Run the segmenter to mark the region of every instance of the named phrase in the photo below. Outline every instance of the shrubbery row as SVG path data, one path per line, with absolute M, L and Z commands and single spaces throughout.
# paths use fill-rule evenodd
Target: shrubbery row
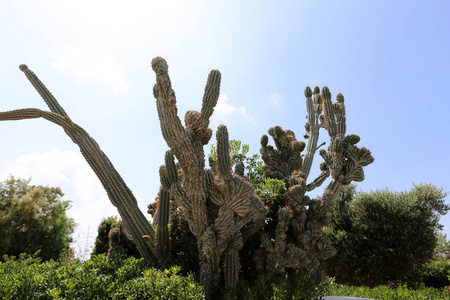
M 145 262 L 141 259 L 136 259 L 132 257 L 126 258 L 120 255 L 107 256 L 103 254 L 93 257 L 82 264 L 78 261 L 64 262 L 48 261 L 42 264 L 40 259 L 22 255 L 18 258 L 4 256 L 4 262 L 0 263 L 0 294 L 3 299 L 156 299 L 204 299 L 203 288 L 190 276 L 179 276 L 180 267 L 176 267 L 163 271 L 147 268 Z
M 83 263 L 76 260 L 67 262 L 59 261 L 49 261 L 42 263 L 40 259 L 22 254 L 19 258 L 5 256 L 0 264 L 0 294 L 3 299 L 205 299 L 203 289 L 194 279 L 193 275 L 183 276 L 179 275 L 180 268 L 176 267 L 163 271 L 147 268 L 143 260 L 132 257 L 126 258 L 121 255 L 107 256 L 103 254 L 95 256 Z M 237 296 L 222 290 L 220 300 L 242 299 L 247 300 L 280 299 L 313 299 L 325 295 L 367 297 L 381 300 L 386 299 L 450 299 L 450 294 L 443 289 L 427 288 L 412 290 L 404 286 L 393 289 L 386 286 L 381 286 L 374 288 L 348 286 L 334 283 L 331 279 L 313 289 L 307 289 L 308 279 L 299 274 L 292 274 L 274 278 L 260 276 L 252 283 L 240 282 Z

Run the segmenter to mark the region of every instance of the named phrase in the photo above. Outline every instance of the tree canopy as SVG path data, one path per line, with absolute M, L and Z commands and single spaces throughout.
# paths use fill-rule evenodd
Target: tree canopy
M 409 192 L 395 192 L 387 190 L 380 190 L 368 193 L 356 192 L 354 185 L 342 189 L 334 204 L 331 225 L 327 228 L 327 232 L 338 251 L 336 256 L 330 259 L 326 265 L 329 275 L 334 276 L 338 282 L 354 284 L 376 285 L 409 281 L 411 276 L 433 257 L 442 226 L 439 222 L 441 216 L 446 214 L 450 208 L 445 202 L 446 193 L 431 184 L 415 185 Z
M 59 258 L 63 252 L 69 250 L 69 245 L 72 240 L 71 235 L 73 232 L 75 224 L 73 220 L 66 215 L 66 211 L 70 208 L 70 201 L 62 200 L 64 194 L 59 187 L 38 186 L 30 185 L 30 180 L 21 179 L 11 176 L 0 184 L 0 257 L 6 254 L 17 256 L 22 253 L 33 254 L 40 250 L 38 256 L 44 260 L 55 259 Z

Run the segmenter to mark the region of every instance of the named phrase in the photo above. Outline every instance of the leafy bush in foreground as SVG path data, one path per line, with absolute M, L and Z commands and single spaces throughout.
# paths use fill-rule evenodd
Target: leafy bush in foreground
M 442 288 L 450 285 L 450 278 L 449 280 L 450 272 L 450 261 L 446 260 L 442 258 L 438 257 L 438 258 L 432 260 L 426 264 L 425 264 L 424 268 L 422 272 L 423 280 L 424 285 L 429 287 Z
M 77 261 L 69 262 L 61 262 L 49 261 L 42 264 L 39 259 L 23 255 L 17 260 L 13 257 L 4 256 L 4 262 L 0 264 L 0 295 L 5 299 L 204 299 L 203 289 L 194 281 L 192 276 L 183 277 L 178 275 L 180 268 L 175 266 L 169 270 L 163 271 L 148 269 L 142 259 L 128 258 L 119 255 L 109 256 L 103 255 L 95 256 L 90 260 L 81 264 Z

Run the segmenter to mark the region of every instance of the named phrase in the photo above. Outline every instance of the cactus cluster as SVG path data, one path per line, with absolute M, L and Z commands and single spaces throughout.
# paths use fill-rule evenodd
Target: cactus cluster
M 322 228 L 330 223 L 329 214 L 332 207 L 332 200 L 337 196 L 341 185 L 348 185 L 352 181 L 362 181 L 364 177 L 363 167 L 375 161 L 367 148 L 359 148 L 355 145 L 361 140 L 357 135 L 346 135 L 346 120 L 343 94 L 338 94 L 336 103 L 332 103 L 330 90 L 326 87 L 321 90 L 316 86 L 313 91 L 308 86 L 305 90 L 307 113 L 307 121 L 305 125 L 307 143 L 296 140 L 295 133 L 277 126 L 269 129 L 269 135 L 274 139 L 275 147 L 268 145 L 269 139 L 267 135 L 262 135 L 260 152 L 264 163 L 264 169 L 267 176 L 283 180 L 286 186 L 286 190 L 284 194 L 285 206 L 279 208 L 273 230 L 261 234 L 261 241 L 262 247 L 256 251 L 256 267 L 271 274 L 283 274 L 287 268 L 305 270 L 311 274 L 316 282 L 323 280 L 323 275 L 320 269 L 320 262 L 334 255 L 336 251 L 327 236 L 322 232 Z M 322 149 L 318 152 L 324 161 L 320 166 L 320 174 L 310 182 L 309 177 L 314 157 L 318 149 L 319 131 L 323 127 L 328 133 L 330 140 L 328 150 Z M 306 193 L 322 185 L 329 176 L 331 181 L 326 188 L 322 196 L 312 200 Z M 306 153 L 302 153 L 306 148 Z
M 177 206 L 183 217 L 189 223 L 189 227 L 196 238 L 199 252 L 200 270 L 200 277 L 206 293 L 209 297 L 220 283 L 221 273 L 228 288 L 235 289 L 239 273 L 238 251 L 243 247 L 243 231 L 248 231 L 258 227 L 253 225 L 262 223 L 267 211 L 262 202 L 254 192 L 254 187 L 247 179 L 232 172 L 228 132 L 224 125 L 220 125 L 216 132 L 217 146 L 217 166 L 213 171 L 205 168 L 205 157 L 203 148 L 209 141 L 212 135 L 212 130 L 208 128 L 209 121 L 219 97 L 221 76 L 219 71 L 215 70 L 210 72 L 205 89 L 201 111 L 188 111 L 185 115 L 184 127 L 177 115 L 176 100 L 168 73 L 168 66 L 164 59 L 158 57 L 152 60 L 152 67 L 156 74 L 157 82 L 153 90 L 156 100 L 162 133 L 170 149 L 165 156 L 165 165 L 160 167 L 160 174 L 161 186 L 173 195 Z M 173 157 L 176 157 L 183 176 L 179 181 L 178 170 Z M 222 260 L 226 270 L 222 274 Z

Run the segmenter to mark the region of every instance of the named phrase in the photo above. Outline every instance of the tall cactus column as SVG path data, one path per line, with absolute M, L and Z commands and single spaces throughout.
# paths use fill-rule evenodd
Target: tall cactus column
M 210 170 L 205 170 L 205 157 L 203 148 L 209 141 L 212 135 L 212 130 L 208 128 L 209 120 L 217 103 L 220 89 L 220 72 L 216 70 L 211 71 L 208 78 L 203 98 L 201 112 L 189 111 L 185 114 L 185 126 L 182 125 L 177 115 L 176 99 L 168 73 L 168 66 L 164 59 L 158 57 L 152 60 L 152 67 L 156 74 L 156 83 L 153 90 L 156 101 L 163 136 L 171 150 L 166 153 L 165 166 L 160 168 L 161 185 L 173 195 L 177 203 L 197 240 L 200 256 L 201 282 L 205 289 L 207 297 L 211 297 L 213 291 L 219 284 L 222 270 L 220 264 L 222 255 L 226 253 L 226 268 L 224 276 L 228 287 L 235 289 L 239 272 L 238 251 L 243 245 L 241 230 L 245 225 L 261 221 L 266 213 L 266 209 L 259 198 L 255 195 L 253 186 L 244 178 L 232 173 L 227 128 L 221 124 L 217 131 L 218 163 L 217 167 L 218 173 L 214 173 Z M 176 167 L 173 156 L 177 158 L 183 174 L 183 180 L 179 182 Z

